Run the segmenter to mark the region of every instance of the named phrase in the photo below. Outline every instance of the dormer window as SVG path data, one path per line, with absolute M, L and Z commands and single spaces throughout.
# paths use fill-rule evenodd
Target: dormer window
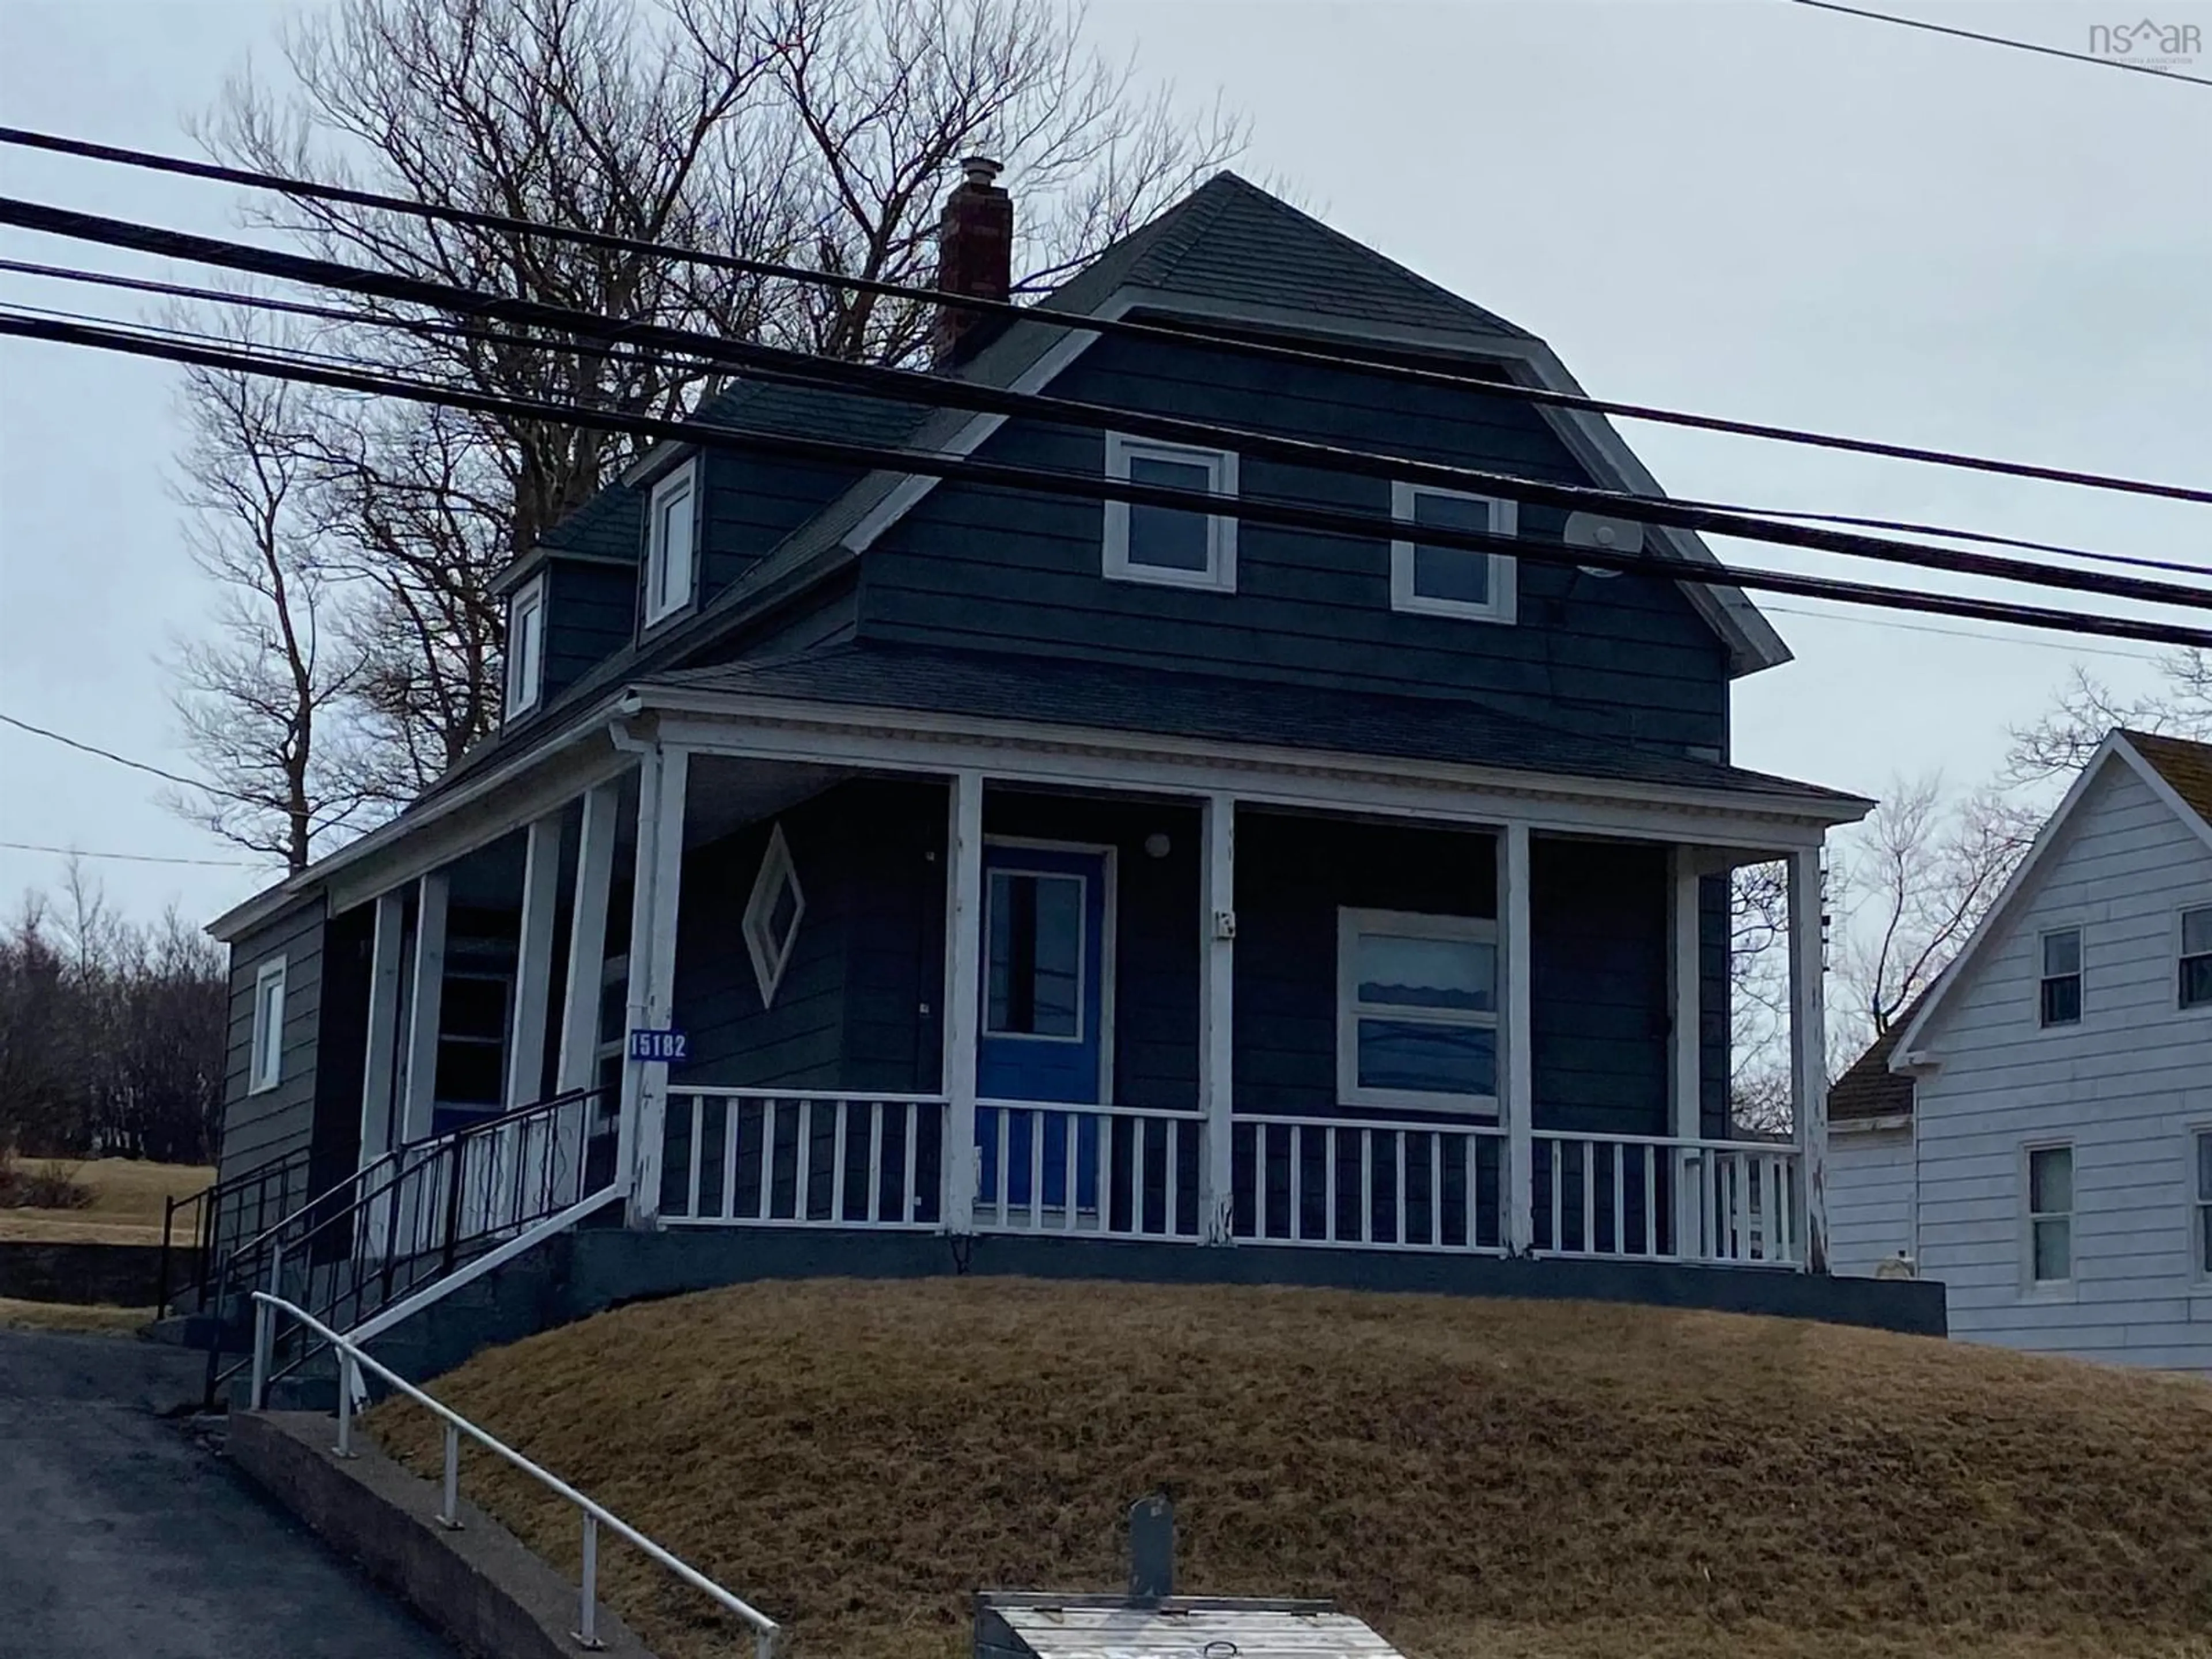
M 697 465 L 695 459 L 665 476 L 653 485 L 649 500 L 645 583 L 644 624 L 648 629 L 684 610 L 692 600 L 696 582 Z
M 1109 579 L 1235 591 L 1237 520 L 1186 509 L 1109 501 L 1104 504 L 1104 574 Z M 1231 452 L 1156 442 L 1109 433 L 1106 437 L 1106 476 L 1120 481 L 1235 498 L 1237 492 L 1237 456 Z
M 505 715 L 510 720 L 536 707 L 540 699 L 543 678 L 545 611 L 545 582 L 542 574 L 516 590 L 510 598 L 507 626 Z
M 1507 555 L 1425 543 L 1416 538 L 1392 541 L 1391 590 L 1393 610 L 1510 623 L 1516 617 L 1516 561 Z M 1517 533 L 1517 505 L 1510 501 L 1401 482 L 1393 485 L 1392 516 L 1416 525 L 1509 537 Z

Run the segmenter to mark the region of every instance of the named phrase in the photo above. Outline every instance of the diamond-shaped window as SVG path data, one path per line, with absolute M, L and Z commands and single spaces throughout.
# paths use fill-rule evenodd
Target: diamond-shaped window
M 763 1007 L 771 1005 L 793 951 L 806 904 L 780 823 L 773 830 L 744 914 L 741 932 L 756 974 Z

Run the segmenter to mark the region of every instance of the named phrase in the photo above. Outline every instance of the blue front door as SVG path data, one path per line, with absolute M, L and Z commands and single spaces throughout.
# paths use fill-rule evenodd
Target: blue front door
M 977 1092 L 984 1101 L 1093 1105 L 1102 1103 L 1104 988 L 1111 966 L 1105 950 L 1107 860 L 1103 853 L 987 844 L 983 855 L 984 895 Z M 994 1203 L 1004 1157 L 1009 1206 L 1030 1203 L 1036 1138 L 1042 1135 L 1042 1204 L 1056 1208 L 1066 1202 L 1067 1137 L 1076 1133 L 1077 1203 L 1086 1209 L 1096 1205 L 1097 1144 L 1088 1115 L 1062 1111 L 1010 1109 L 978 1113 L 979 1194 Z

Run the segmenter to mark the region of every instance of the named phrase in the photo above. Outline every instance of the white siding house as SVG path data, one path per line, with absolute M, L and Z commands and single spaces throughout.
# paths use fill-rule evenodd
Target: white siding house
M 1838 1272 L 1869 1274 L 1901 1256 L 1946 1287 L 1953 1335 L 2026 1349 L 2212 1374 L 2212 746 L 2115 732 L 2087 765 L 1995 908 L 1936 987 L 1836 1088 L 1828 1171 L 1832 1261 Z

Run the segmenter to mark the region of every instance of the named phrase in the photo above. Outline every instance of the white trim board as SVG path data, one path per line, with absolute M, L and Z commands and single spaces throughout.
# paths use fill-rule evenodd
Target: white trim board
M 1516 383 L 1584 398 L 1589 395 L 1546 344 L 1531 337 L 1361 326 L 1301 311 L 1206 299 L 1170 291 L 1127 286 L 1085 314 L 1111 321 L 1139 308 L 1179 313 L 1204 320 L 1235 322 L 1339 337 L 1349 342 L 1411 346 L 1463 359 L 1500 363 Z M 1544 404 L 1538 412 L 1601 487 L 1635 495 L 1662 497 L 1665 493 L 1606 418 L 1595 413 Z M 1679 583 L 1691 603 L 1730 647 L 1731 672 L 1741 675 L 1788 662 L 1792 655 L 1774 629 L 1741 589 L 1685 580 Z M 862 479 L 856 490 L 893 478 L 900 481 L 842 539 L 846 550 L 860 555 L 944 481 L 886 470 Z M 1012 383 L 1011 391 L 1040 392 L 1103 337 L 1078 330 L 1066 333 Z M 1011 417 L 999 414 L 975 414 L 939 450 L 956 459 L 970 456 Z M 1685 562 L 1718 567 L 1720 559 L 1694 531 L 1655 526 L 1656 538 Z
M 1918 1012 L 1893 1048 L 1889 1070 L 1906 1073 L 1930 1063 L 1920 1051 L 1922 1040 L 1958 985 L 1969 974 L 1983 949 L 2007 928 L 2014 908 L 2032 892 L 2069 835 L 2078 810 L 2109 764 L 2126 764 L 2152 792 L 2212 849 L 2212 825 L 2190 806 L 2117 728 L 2109 732 L 2072 783 L 2060 804 L 2043 825 L 2029 850 L 1992 906 L 1926 998 Z

